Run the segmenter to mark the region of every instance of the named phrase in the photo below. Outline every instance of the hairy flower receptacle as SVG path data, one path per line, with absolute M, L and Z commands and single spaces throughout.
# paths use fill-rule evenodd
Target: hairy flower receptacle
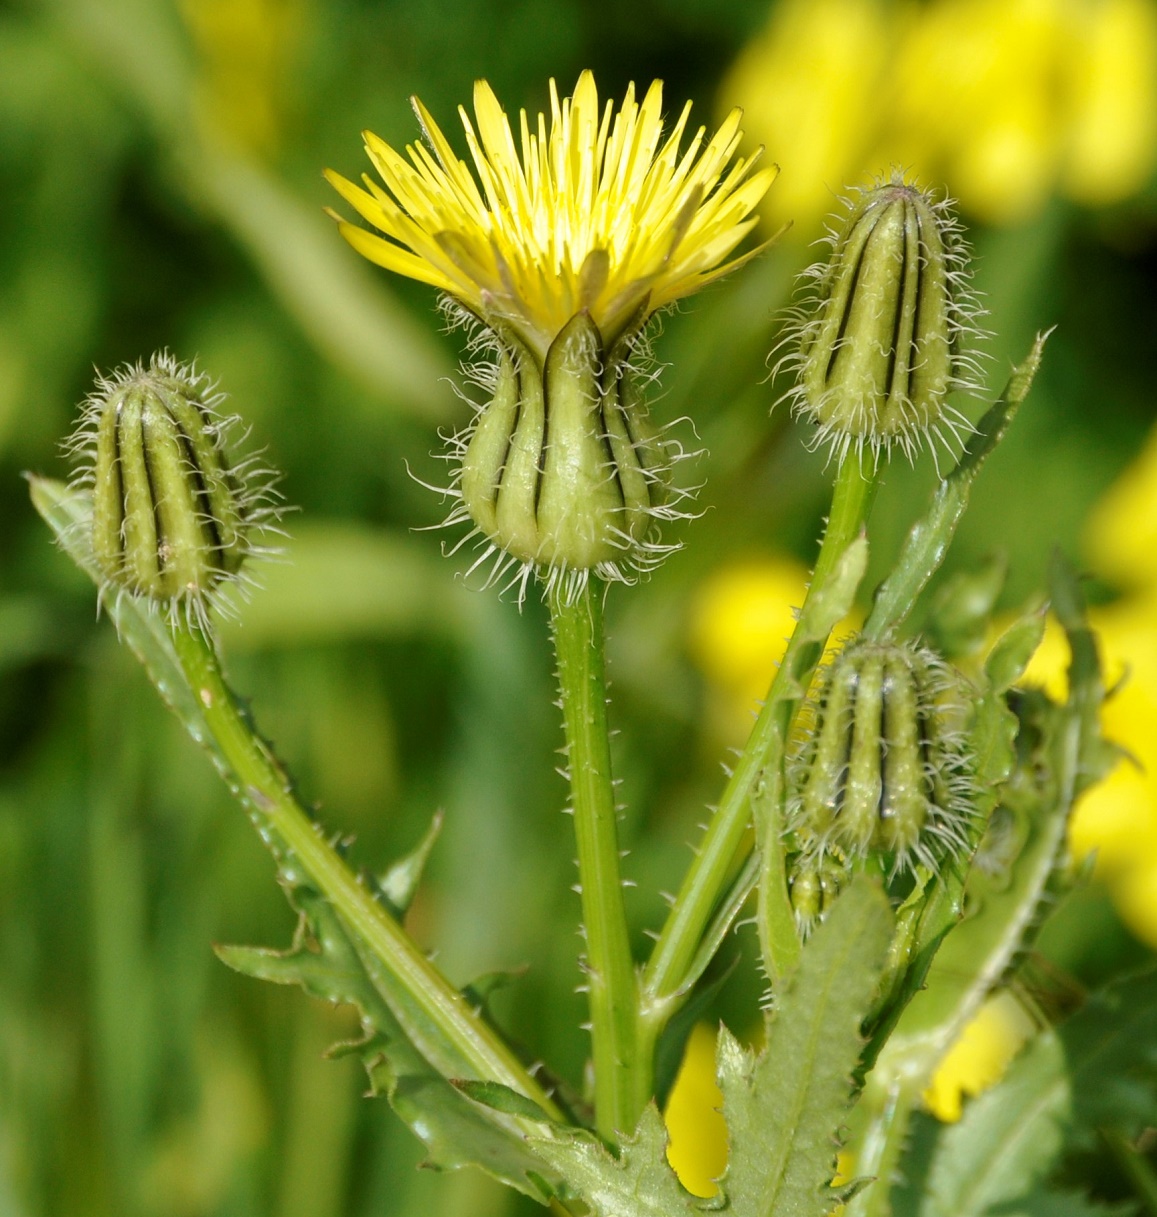
M 898 177 L 860 193 L 840 230 L 831 233 L 831 261 L 806 272 L 815 284 L 814 298 L 799 310 L 788 360 L 799 374 L 790 396 L 796 412 L 817 424 L 817 443 L 827 443 L 841 462 L 850 451 L 888 452 L 896 444 L 910 457 L 935 439 L 948 446 L 971 426 L 946 400 L 953 389 L 970 387 L 974 361 L 961 350 L 961 338 L 974 331 L 975 303 L 966 286 L 963 245 L 945 205 Z
M 481 410 L 464 451 L 459 487 L 468 516 L 492 543 L 524 564 L 555 571 L 579 571 L 609 567 L 625 560 L 637 565 L 663 497 L 662 449 L 650 427 L 627 365 L 630 343 L 624 339 L 608 357 L 598 328 L 587 312 L 576 313 L 549 347 L 542 368 L 532 352 L 508 332 L 500 335 L 501 350 L 493 397 Z

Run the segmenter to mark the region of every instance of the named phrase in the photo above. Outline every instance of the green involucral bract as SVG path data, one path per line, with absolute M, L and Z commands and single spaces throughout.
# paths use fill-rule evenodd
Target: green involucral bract
M 650 425 L 629 361 L 632 337 L 622 338 L 608 356 L 597 326 L 586 311 L 576 314 L 553 341 L 541 366 L 530 349 L 506 330 L 498 334 L 500 350 L 492 398 L 482 409 L 463 447 L 459 488 L 465 513 L 492 548 L 517 563 L 559 577 L 593 570 L 604 578 L 622 578 L 625 571 L 647 569 L 662 551 L 653 535 L 666 501 L 666 449 Z

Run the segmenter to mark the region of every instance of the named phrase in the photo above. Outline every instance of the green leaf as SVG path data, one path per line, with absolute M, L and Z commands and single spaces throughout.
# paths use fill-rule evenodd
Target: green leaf
M 1157 969 L 1114 983 L 1093 996 L 1083 1009 L 1061 1027 L 1041 1034 L 1011 1068 L 1002 1083 L 968 1103 L 961 1121 L 943 1131 L 934 1150 L 921 1217 L 978 1217 L 985 1215 L 1047 1212 L 1035 1190 L 1051 1171 L 1065 1149 L 1088 1149 L 1103 1129 L 1132 1139 L 1151 1123 L 1157 1107 Z M 1071 1197 L 1069 1208 L 1086 1202 Z
M 1014 370 L 1001 397 L 982 418 L 956 466 L 940 483 L 928 512 L 912 526 L 894 569 L 877 591 L 864 633 L 870 639 L 879 639 L 894 631 L 910 612 L 920 593 L 942 562 L 969 500 L 972 485 L 984 462 L 1004 436 L 1017 410 L 1026 397 L 1039 366 L 1047 333 L 1038 336 L 1027 359 Z
M 409 908 L 417 890 L 428 859 L 441 831 L 443 818 L 441 812 L 436 812 L 432 819 L 430 826 L 414 850 L 391 865 L 377 881 L 377 887 L 394 915 L 400 920 Z
M 474 1102 L 501 1113 L 544 1123 L 552 1123 L 551 1117 L 537 1103 L 509 1087 L 493 1082 L 468 1080 L 452 1080 L 451 1084 L 461 1093 Z
M 1045 628 L 1044 608 L 1030 610 L 1005 631 L 993 646 L 985 662 L 985 671 L 993 692 L 1000 694 L 1008 691 L 1020 680 L 1043 637 Z
M 1002 1083 L 969 1102 L 961 1120 L 942 1132 L 928 1178 L 920 1217 L 979 1217 L 1029 1192 L 1048 1171 L 1059 1154 L 1071 1108 L 1071 1093 L 1060 1036 L 1053 1032 L 1042 1033 L 1015 1063 Z
M 652 1102 L 645 1108 L 634 1136 L 622 1144 L 617 1158 L 593 1133 L 556 1126 L 553 1136 L 529 1139 L 534 1152 L 569 1183 L 597 1217 L 676 1217 L 681 1213 L 693 1213 L 719 1206 L 711 1201 L 699 1201 L 683 1188 L 666 1159 L 667 1135 L 662 1119 Z
M 1157 970 L 1147 970 L 1112 984 L 1097 992 L 1060 1030 L 1074 1079 L 1073 1114 L 1076 1143 L 1089 1145 L 1096 1131 L 1110 1130 L 1132 1140 L 1155 1121 L 1157 1110 Z
M 839 1133 L 853 1100 L 852 1078 L 863 1044 L 860 1029 L 879 982 L 892 930 L 892 916 L 882 891 L 870 880 L 858 879 L 843 893 L 803 949 L 797 971 L 777 988 L 765 1051 L 757 1060 L 724 1031 L 719 1040 L 718 1071 L 731 1147 L 731 1160 L 722 1184 L 734 1217 L 819 1217 L 830 1210 L 838 1198 L 831 1188 Z
M 990 557 L 975 569 L 960 572 L 948 579 L 936 594 L 924 632 L 936 650 L 946 658 L 957 659 L 972 655 L 981 650 L 985 642 L 992 614 L 1006 579 L 1008 568 L 1007 556 L 1002 553 Z
M 426 1145 L 429 1165 L 442 1170 L 474 1165 L 538 1200 L 546 1201 L 561 1184 L 543 1179 L 549 1172 L 532 1154 L 521 1137 L 488 1115 L 445 1079 L 433 1071 L 407 1037 L 367 975 L 359 954 L 327 898 L 301 885 L 289 897 L 301 916 L 292 946 L 286 952 L 230 946 L 216 948 L 218 956 L 233 969 L 262 980 L 297 985 L 316 998 L 357 1007 L 365 1036 L 355 1043 L 336 1046 L 334 1054 L 356 1052 L 364 1062 L 376 1093 L 385 1094 L 394 1110 Z M 533 1112 L 532 1119 L 545 1119 L 544 1113 L 528 1099 L 517 1096 Z
M 442 1171 L 472 1166 L 482 1169 L 492 1177 L 542 1203 L 568 1195 L 566 1185 L 521 1141 L 501 1128 L 443 1078 L 431 1072 L 403 1072 L 397 1069 L 394 1056 L 382 1053 L 372 1065 L 371 1076 L 375 1093 L 384 1094 L 395 1112 L 419 1135 L 429 1154 L 424 1166 Z
M 325 898 L 311 889 L 301 886 L 292 891 L 291 904 L 298 910 L 299 918 L 292 945 L 287 951 L 216 944 L 214 953 L 230 968 L 248 976 L 277 984 L 298 985 L 312 996 L 332 1003 L 354 1005 L 379 1031 L 397 1034 L 396 1025 L 373 989 L 334 911 Z

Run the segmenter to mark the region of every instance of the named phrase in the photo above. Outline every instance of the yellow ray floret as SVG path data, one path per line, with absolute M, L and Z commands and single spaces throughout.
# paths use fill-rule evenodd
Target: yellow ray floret
M 442 289 L 485 320 L 511 325 L 540 355 L 576 311 L 588 309 L 608 343 L 643 310 L 654 310 L 691 293 L 758 252 L 727 260 L 758 219 L 752 213 L 778 172 L 774 166 L 754 171 L 755 157 L 738 157 L 740 110 L 733 111 L 709 141 L 702 126 L 684 149 L 690 102 L 668 134 L 663 130 L 661 81 L 652 83 L 640 105 L 631 84 L 617 113 L 610 101 L 601 109 L 592 73 L 581 74 L 572 97 L 560 99 L 552 79 L 550 121 L 541 112 L 534 122 L 521 110 L 517 137 L 488 83 L 479 80 L 474 87 L 474 120 L 459 108 L 474 171 L 460 159 L 421 101 L 412 100 L 428 144 L 408 145 L 405 158 L 374 134 L 365 132 L 366 149 L 385 187 L 365 175 L 364 189 L 329 170 L 326 178 L 380 236 L 337 217 L 343 235 L 356 250 L 383 267 Z

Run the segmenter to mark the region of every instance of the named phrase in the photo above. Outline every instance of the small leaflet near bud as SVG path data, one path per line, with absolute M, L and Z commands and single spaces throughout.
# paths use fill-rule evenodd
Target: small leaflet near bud
M 965 845 L 974 792 L 964 727 L 968 703 L 963 677 L 927 648 L 907 643 L 877 643 L 859 639 L 848 644 L 830 663 L 815 699 L 810 699 L 801 718 L 806 728 L 790 765 L 789 823 L 800 844 L 799 895 L 792 893 L 798 912 L 819 913 L 813 893 L 829 857 L 851 862 L 873 856 L 895 873 L 918 863 L 935 870 L 947 855 L 959 852 Z
M 607 579 L 625 579 L 631 571 L 647 570 L 666 549 L 655 538 L 658 520 L 676 514 L 667 505 L 666 471 L 673 454 L 652 428 L 630 365 L 632 336 L 623 337 L 608 355 L 597 326 L 586 311 L 575 314 L 550 345 L 543 363 L 511 332 L 496 326 L 499 355 L 490 398 L 459 445 L 462 464 L 457 485 L 463 508 L 450 519 L 468 518 L 488 546 L 479 562 L 496 553 L 495 580 L 512 566 L 518 567 L 515 584 L 534 570 L 573 589 L 592 571 Z
M 800 306 L 785 341 L 787 352 L 780 364 L 796 372 L 797 382 L 788 393 L 794 412 L 816 423 L 815 445 L 827 445 L 841 464 L 850 451 L 888 454 L 897 445 L 911 460 L 925 444 L 934 451 L 936 441 L 949 451 L 972 426 L 946 399 L 954 389 L 975 389 L 976 360 L 963 349 L 967 338 L 980 334 L 974 323 L 979 311 L 967 281 L 967 252 L 948 206 L 899 176 L 857 193 L 840 228 L 831 232 L 832 255 L 829 262 L 811 267 L 803 276 L 813 284 L 812 297 Z
M 226 456 L 225 435 L 235 419 L 216 412 L 222 400 L 205 376 L 163 354 L 154 356 L 147 369 L 140 365 L 124 367 L 110 379 L 102 379 L 84 405 L 81 422 L 67 445 L 79 465 L 73 483 L 92 494 L 91 548 L 107 589 L 143 597 L 206 626 L 208 606 L 223 604 L 223 588 L 249 580 L 242 567 L 248 557 L 271 551 L 259 543 L 278 513 L 270 472 L 255 467 L 253 458 L 233 465 Z

